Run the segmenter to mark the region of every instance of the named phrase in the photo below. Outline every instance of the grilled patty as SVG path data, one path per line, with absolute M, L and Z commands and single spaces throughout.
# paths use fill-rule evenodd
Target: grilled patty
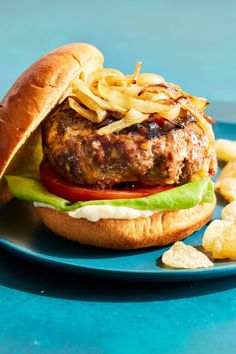
M 179 117 L 173 122 L 154 114 L 144 122 L 105 136 L 97 135 L 97 129 L 113 122 L 120 118 L 117 114 L 110 112 L 107 119 L 101 124 L 95 124 L 80 116 L 66 104 L 62 104 L 48 116 L 42 126 L 42 131 L 44 154 L 56 171 L 68 181 L 77 184 L 102 188 L 111 187 L 120 183 L 133 182 L 148 186 L 174 184 L 181 184 L 208 175 L 214 175 L 216 170 L 216 160 L 215 153 L 209 150 L 209 140 L 193 117 L 187 111 L 182 111 Z

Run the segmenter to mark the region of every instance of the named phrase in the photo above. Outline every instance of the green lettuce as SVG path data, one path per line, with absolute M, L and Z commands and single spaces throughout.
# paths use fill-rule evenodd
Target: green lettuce
M 47 204 L 61 211 L 71 211 L 87 205 L 101 205 L 124 206 L 141 210 L 172 210 L 187 209 L 202 203 L 211 203 L 214 199 L 214 183 L 208 178 L 193 182 L 153 195 L 141 198 L 127 199 L 102 200 L 70 203 L 69 201 L 50 193 L 43 187 L 41 183 L 33 179 L 10 175 L 5 178 L 6 179 L 10 190 L 13 195 L 20 199 Z

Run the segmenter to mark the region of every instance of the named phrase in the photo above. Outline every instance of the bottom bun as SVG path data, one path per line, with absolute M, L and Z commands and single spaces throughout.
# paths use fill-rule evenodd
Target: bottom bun
M 163 246 L 183 239 L 202 227 L 209 221 L 214 210 L 216 202 L 211 203 L 207 203 L 199 205 L 189 209 L 174 211 L 159 212 L 147 218 L 127 219 L 101 219 L 96 222 L 92 222 L 85 219 L 77 219 L 70 217 L 67 213 L 48 208 L 40 207 L 35 208 L 39 217 L 46 226 L 55 233 L 71 240 L 80 242 L 82 244 L 114 249 L 127 250 L 155 246 Z

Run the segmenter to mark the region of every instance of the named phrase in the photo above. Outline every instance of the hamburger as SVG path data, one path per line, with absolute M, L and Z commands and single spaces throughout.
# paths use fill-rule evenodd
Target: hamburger
M 141 66 L 139 61 L 132 75 L 125 75 L 118 70 L 103 68 L 103 55 L 96 47 L 87 44 L 73 43 L 56 49 L 39 59 L 21 75 L 3 99 L 0 108 L 0 201 L 4 203 L 15 197 L 31 202 L 38 216 L 47 227 L 57 234 L 84 244 L 115 249 L 133 249 L 152 246 L 162 246 L 184 238 L 200 228 L 209 221 L 215 207 L 214 183 L 209 179 L 216 173 L 217 166 L 214 148 L 214 137 L 211 125 L 213 120 L 203 112 L 208 103 L 205 99 L 192 96 L 176 85 L 168 82 L 158 75 L 140 72 Z

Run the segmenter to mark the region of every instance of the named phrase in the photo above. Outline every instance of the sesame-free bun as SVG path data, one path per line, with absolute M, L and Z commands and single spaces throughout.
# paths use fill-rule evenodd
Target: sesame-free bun
M 0 202 L 4 200 L 8 200 L 10 196 L 5 185 L 1 181 L 2 176 L 6 173 L 14 173 L 18 169 L 26 155 L 28 138 L 36 129 L 47 115 L 56 105 L 72 81 L 82 73 L 85 75 L 102 67 L 103 63 L 103 55 L 98 49 L 91 45 L 80 43 L 75 43 L 60 47 L 50 52 L 41 58 L 28 68 L 18 79 L 5 96 L 0 104 Z M 21 153 L 23 149 L 25 153 Z
M 85 219 L 77 219 L 70 217 L 67 213 L 44 207 L 36 207 L 35 210 L 42 222 L 51 230 L 55 233 L 71 240 L 80 242 L 82 244 L 114 249 L 127 250 L 147 247 L 152 246 L 163 246 L 185 238 L 201 228 L 209 221 L 215 208 L 216 200 L 212 203 L 200 204 L 192 208 L 183 210 L 173 211 L 168 211 L 157 213 L 150 217 L 145 218 L 129 219 L 124 220 L 118 219 L 101 219 L 96 222 L 92 222 Z
M 40 124 L 61 100 L 70 84 L 80 76 L 85 77 L 90 73 L 101 68 L 103 64 L 103 56 L 99 50 L 88 44 L 75 43 L 58 48 L 42 57 L 23 73 L 4 97 L 0 105 L 0 204 L 8 201 L 12 197 L 2 177 L 6 174 L 16 174 L 25 162 L 29 164 L 29 157 L 33 156 L 35 144 L 34 139 L 39 132 Z M 175 211 L 160 212 L 148 218 L 130 219 L 123 220 L 113 219 L 102 219 L 96 222 L 91 222 L 85 219 L 74 219 L 64 212 L 60 212 L 49 208 L 35 208 L 43 223 L 50 229 L 57 234 L 84 244 L 115 249 L 132 249 L 153 246 L 165 245 L 184 238 L 202 227 L 210 218 L 215 206 L 215 203 L 199 205 L 190 209 Z

